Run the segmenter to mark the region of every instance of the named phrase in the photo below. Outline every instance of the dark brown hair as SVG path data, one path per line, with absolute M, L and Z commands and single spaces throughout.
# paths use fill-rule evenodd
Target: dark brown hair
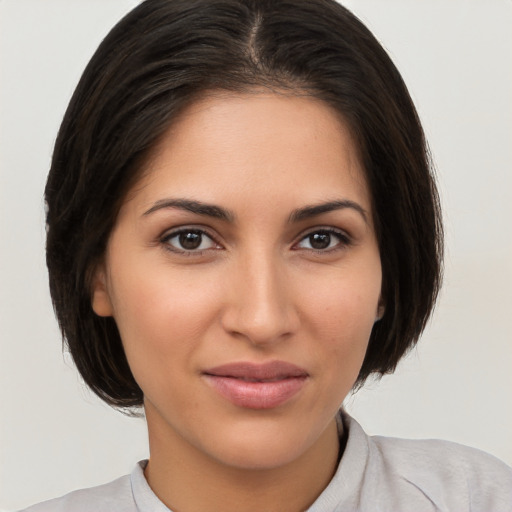
M 248 91 L 261 87 L 313 96 L 327 102 L 344 117 L 357 141 L 373 202 L 373 212 L 383 271 L 384 317 L 375 324 L 357 384 L 361 385 L 370 374 L 392 372 L 405 352 L 417 342 L 435 303 L 441 277 L 442 237 L 439 203 L 423 132 L 409 93 L 393 63 L 369 30 L 349 11 L 333 0 L 147 0 L 134 9 L 112 29 L 89 62 L 72 98 L 59 131 L 45 193 L 48 206 L 47 262 L 53 303 L 64 338 L 84 380 L 105 402 L 121 408 L 142 405 L 143 394 L 130 371 L 114 319 L 97 317 L 91 309 L 91 275 L 102 256 L 125 194 L 140 176 L 144 158 L 184 107 L 209 90 Z

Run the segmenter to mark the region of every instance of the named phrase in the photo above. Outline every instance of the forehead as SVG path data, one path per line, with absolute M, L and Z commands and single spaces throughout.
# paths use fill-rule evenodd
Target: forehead
M 284 196 L 309 203 L 328 199 L 329 194 L 353 196 L 348 198 L 363 203 L 365 209 L 370 210 L 370 200 L 357 146 L 348 126 L 339 113 L 324 102 L 313 97 L 260 92 L 240 94 L 219 92 L 209 94 L 188 106 L 173 123 L 155 147 L 143 170 L 143 178 L 130 197 L 148 205 L 158 194 L 171 193 L 186 197 L 201 194 L 200 200 L 211 202 L 250 195 L 273 201 Z

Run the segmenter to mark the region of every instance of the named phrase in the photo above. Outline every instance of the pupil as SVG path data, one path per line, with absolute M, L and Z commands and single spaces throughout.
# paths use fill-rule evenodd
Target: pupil
M 196 249 L 201 245 L 202 240 L 201 233 L 192 231 L 190 232 L 184 232 L 179 235 L 179 241 L 181 246 L 185 249 L 191 250 Z
M 309 236 L 311 245 L 314 249 L 323 249 L 327 248 L 330 244 L 331 240 L 331 237 L 329 233 L 315 233 Z

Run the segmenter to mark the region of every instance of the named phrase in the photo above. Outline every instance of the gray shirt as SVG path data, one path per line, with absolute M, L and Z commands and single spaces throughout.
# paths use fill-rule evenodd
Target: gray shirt
M 454 443 L 436 440 L 409 440 L 367 435 L 356 421 L 343 413 L 343 423 L 348 432 L 347 444 L 335 476 L 307 512 L 478 512 L 512 512 L 512 469 L 498 459 L 481 451 Z M 140 461 L 132 473 L 105 485 L 76 491 L 61 497 L 27 508 L 26 512 L 173 512 L 161 502 L 148 485 L 143 472 L 147 461 Z

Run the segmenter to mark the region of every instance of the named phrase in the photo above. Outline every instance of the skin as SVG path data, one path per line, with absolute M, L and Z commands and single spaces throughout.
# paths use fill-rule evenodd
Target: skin
M 324 489 L 336 470 L 339 445 L 335 414 L 358 376 L 374 321 L 381 315 L 381 263 L 372 220 L 371 199 L 353 138 L 340 116 L 324 102 L 308 97 L 256 92 L 244 94 L 212 93 L 188 107 L 161 140 L 145 168 L 143 178 L 127 196 L 111 235 L 104 262 L 97 270 L 93 287 L 93 309 L 100 316 L 113 316 L 119 328 L 130 367 L 144 394 L 150 445 L 150 460 L 145 473 L 149 484 L 162 501 L 174 511 L 294 511 L 306 509 Z M 268 409 L 252 409 L 235 405 L 210 386 L 204 376 L 205 369 L 232 362 L 246 361 L 261 363 L 277 360 L 291 362 L 308 372 L 301 390 L 284 404 Z M 228 219 L 220 218 L 167 204 L 177 198 L 206 203 L 228 211 Z M 188 230 L 189 237 L 202 231 L 199 250 L 185 250 L 175 230 Z M 330 202 L 324 213 L 303 209 Z M 316 233 L 328 246 L 316 246 L 311 234 Z M 303 216 L 292 215 L 302 208 Z

